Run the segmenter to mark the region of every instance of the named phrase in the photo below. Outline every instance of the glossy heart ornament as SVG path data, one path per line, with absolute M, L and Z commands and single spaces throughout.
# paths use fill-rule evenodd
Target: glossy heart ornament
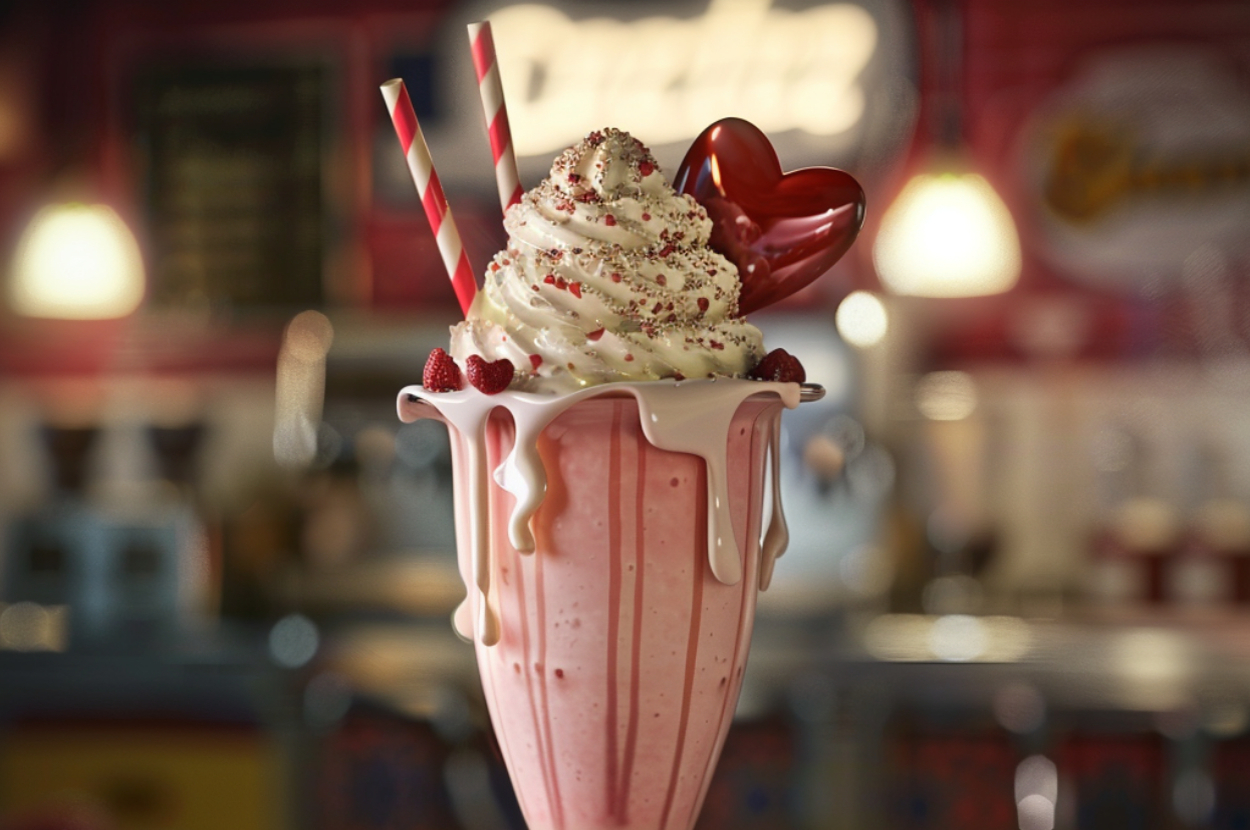
M 743 118 L 725 118 L 711 125 L 695 140 L 678 168 L 674 180 L 674 189 L 691 195 L 704 206 L 713 222 L 710 246 L 738 266 L 742 287 L 738 311 L 744 315 L 788 297 L 823 274 L 850 248 L 865 218 L 865 198 L 862 188 L 850 174 L 830 167 L 811 167 L 784 174 L 775 151 L 765 134 Z

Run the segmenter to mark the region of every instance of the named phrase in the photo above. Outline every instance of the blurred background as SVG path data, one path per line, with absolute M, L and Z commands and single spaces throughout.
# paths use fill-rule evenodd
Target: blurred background
M 476 270 L 504 242 L 464 24 L 492 19 L 524 186 L 534 186 L 559 150 L 596 127 L 621 126 L 650 144 L 668 172 L 705 125 L 730 114 L 750 119 L 771 135 L 785 170 L 824 164 L 852 171 L 868 192 L 868 224 L 850 254 L 819 282 L 755 318 L 769 342 L 799 355 L 828 398 L 786 415 L 783 488 L 794 539 L 762 603 L 744 696 L 702 819 L 704 828 L 1228 828 L 1250 828 L 1250 6 L 1239 0 L 718 0 L 455 3 L 447 0 L 181 0 L 0 2 L 0 828 L 159 828 L 523 828 L 487 724 L 471 652 L 447 622 L 463 591 L 454 567 L 449 444 L 439 424 L 398 424 L 393 402 L 460 315 L 377 87 L 391 76 L 405 78 Z

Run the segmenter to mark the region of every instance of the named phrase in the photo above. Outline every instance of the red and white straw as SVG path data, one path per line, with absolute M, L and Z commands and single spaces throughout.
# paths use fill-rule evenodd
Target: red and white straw
M 473 61 L 479 85 L 479 90 L 494 162 L 501 206 L 505 210 L 521 200 L 522 192 L 506 109 L 496 53 L 489 21 L 467 25 Z
M 433 164 L 429 149 L 418 123 L 409 95 L 401 79 L 392 79 L 381 85 L 381 90 L 425 212 L 435 236 L 439 251 L 462 310 L 467 313 L 477 291 L 476 280 L 464 249 L 448 203 Z

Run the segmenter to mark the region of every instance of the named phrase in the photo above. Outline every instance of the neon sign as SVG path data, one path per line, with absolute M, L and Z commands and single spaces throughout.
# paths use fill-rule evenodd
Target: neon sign
M 880 33 L 872 16 L 860 6 L 842 2 L 795 11 L 773 8 L 770 0 L 712 0 L 703 15 L 692 18 L 651 17 L 630 21 L 605 19 L 572 20 L 557 7 L 529 4 L 506 7 L 491 14 L 516 150 L 520 156 L 547 155 L 579 139 L 590 125 L 627 123 L 631 131 L 656 145 L 688 139 L 725 114 L 741 115 L 772 134 L 796 129 L 818 137 L 842 134 L 856 126 L 864 116 L 865 95 L 860 76 L 877 48 Z

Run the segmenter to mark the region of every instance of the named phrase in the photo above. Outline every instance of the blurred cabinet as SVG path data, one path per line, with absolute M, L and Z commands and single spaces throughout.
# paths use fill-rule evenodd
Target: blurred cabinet
M 106 817 L 99 826 L 127 830 L 175 826 L 184 830 L 269 830 L 283 824 L 284 809 L 282 763 L 274 742 L 258 730 L 171 724 L 85 724 L 69 722 L 33 724 L 9 730 L 0 741 L 0 800 L 9 816 L 35 815 L 71 806 L 84 813 Z

